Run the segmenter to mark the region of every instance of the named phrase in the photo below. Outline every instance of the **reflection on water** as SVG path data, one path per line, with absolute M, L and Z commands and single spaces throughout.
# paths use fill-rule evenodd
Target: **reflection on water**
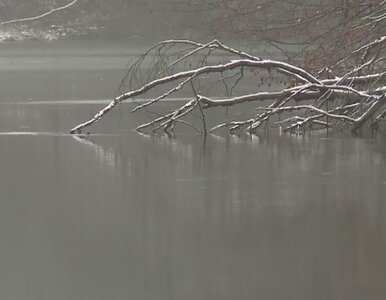
M 25 298 L 30 295 L 68 299 L 92 298 L 97 299 L 172 299 L 248 298 L 255 296 L 271 299 L 362 299 L 371 293 L 373 299 L 384 299 L 386 278 L 385 231 L 386 153 L 378 149 L 378 140 L 302 138 L 286 136 L 259 141 L 231 137 L 221 140 L 209 137 L 204 147 L 199 137 L 181 137 L 175 140 L 158 137 L 147 139 L 134 134 L 92 136 L 81 138 L 66 136 L 1 136 L 1 216 L 2 224 L 0 234 L 3 242 L 0 247 L 3 260 L 1 275 L 1 293 L 8 299 Z
M 365 298 L 370 292 L 376 300 L 385 296 L 386 273 L 383 266 L 386 261 L 385 208 L 384 202 L 386 189 L 385 152 L 376 151 L 378 142 L 358 139 L 302 139 L 286 136 L 259 143 L 246 139 L 226 138 L 222 141 L 210 138 L 203 149 L 201 139 L 177 140 L 158 138 L 147 140 L 138 137 L 124 138 L 114 146 L 110 138 L 98 138 L 93 141 L 96 148 L 105 147 L 107 162 L 114 151 L 117 171 L 125 181 L 122 194 L 127 194 L 134 209 L 131 223 L 139 232 L 134 242 L 139 249 L 132 263 L 140 269 L 136 274 L 135 287 L 131 287 L 129 294 L 142 298 L 171 298 L 206 299 L 217 298 L 232 299 L 236 297 L 248 298 L 254 296 L 271 299 L 326 299 Z M 107 164 L 99 159 L 101 165 Z
M 66 133 L 73 125 L 95 112 L 98 103 L 56 104 L 2 104 L 0 108 L 0 295 L 1 299 L 252 299 L 386 299 L 386 148 L 384 139 L 338 138 L 327 139 L 322 136 L 265 135 L 248 137 L 224 136 L 208 136 L 205 143 L 200 136 L 182 134 L 173 139 L 160 136 L 145 137 L 129 131 L 144 116 L 128 114 L 125 106 L 112 115 L 96 130 L 100 135 L 71 136 Z

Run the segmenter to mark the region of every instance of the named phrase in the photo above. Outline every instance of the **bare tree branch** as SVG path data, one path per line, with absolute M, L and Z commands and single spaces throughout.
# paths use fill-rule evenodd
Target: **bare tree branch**
M 250 116 L 242 120 L 233 120 L 221 123 L 212 127 L 209 132 L 227 127 L 231 132 L 240 131 L 254 132 L 259 127 L 281 114 L 291 114 L 283 122 L 274 124 L 288 124 L 285 130 L 292 130 L 310 124 L 324 128 L 331 127 L 332 122 L 345 124 L 353 130 L 359 129 L 377 113 L 385 105 L 385 72 L 375 72 L 357 76 L 358 71 L 373 65 L 381 59 L 373 57 L 364 64 L 346 72 L 344 76 L 331 79 L 321 77 L 325 74 L 321 71 L 315 76 L 304 69 L 282 61 L 261 59 L 225 45 L 216 40 L 205 44 L 184 40 L 169 40 L 157 44 L 138 59 L 129 69 L 120 88 L 125 87 L 125 82 L 129 82 L 130 90 L 119 94 L 105 107 L 87 121 L 72 128 L 70 133 L 81 133 L 83 129 L 99 121 L 118 104 L 127 100 L 135 102 L 138 97 L 144 97 L 144 102 L 139 103 L 131 110 L 134 112 L 153 107 L 182 91 L 191 95 L 187 102 L 165 113 L 157 114 L 156 118 L 137 127 L 138 131 L 150 130 L 154 132 L 160 129 L 171 135 L 177 123 L 185 124 L 204 134 L 207 132 L 207 117 L 205 112 L 208 108 L 239 106 L 245 103 L 271 101 L 270 105 L 247 111 Z M 193 123 L 184 119 L 194 112 L 198 112 L 203 123 L 204 131 L 199 130 Z M 238 88 L 244 80 L 250 82 L 260 82 L 256 86 L 252 85 L 251 89 L 258 88 L 256 92 L 246 93 Z M 278 76 L 283 85 L 275 84 L 275 91 L 261 89 L 265 81 L 275 81 Z M 217 87 L 226 97 L 214 97 L 206 95 L 206 88 Z M 147 69 L 147 80 L 143 82 L 143 64 L 151 58 L 150 68 Z M 228 55 L 224 57 L 213 52 L 215 50 Z M 151 92 L 157 96 L 146 97 Z
M 74 0 L 69 3 L 63 6 L 56 8 L 53 9 L 42 14 L 36 16 L 18 19 L 8 20 L 10 21 L 5 21 L 0 23 L 0 26 L 12 24 L 17 23 L 21 23 L 25 22 L 34 21 L 41 19 L 48 16 L 52 14 L 66 9 L 76 4 L 79 0 Z

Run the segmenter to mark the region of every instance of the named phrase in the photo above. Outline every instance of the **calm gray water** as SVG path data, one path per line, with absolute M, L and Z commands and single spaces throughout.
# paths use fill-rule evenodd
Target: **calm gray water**
M 129 105 L 123 105 L 93 131 L 100 133 L 85 140 L 65 134 L 71 127 L 97 111 L 103 101 L 113 95 L 131 51 L 126 45 L 110 45 L 94 43 L 68 44 L 0 44 L 0 299 L 14 300 L 69 299 L 147 299 L 211 299 L 317 299 L 386 299 L 386 141 L 380 137 L 369 139 L 351 137 L 341 138 L 282 136 L 275 134 L 261 138 L 208 137 L 205 146 L 201 137 L 183 133 L 172 140 L 161 136 L 151 138 L 135 134 L 130 130 L 145 116 L 129 114 Z

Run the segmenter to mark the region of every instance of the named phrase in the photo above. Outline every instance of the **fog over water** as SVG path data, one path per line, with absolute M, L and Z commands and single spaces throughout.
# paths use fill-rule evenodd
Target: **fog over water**
M 141 136 L 131 130 L 149 117 L 145 114 L 128 112 L 133 104 L 123 104 L 92 130 L 95 134 L 82 138 L 67 134 L 70 128 L 94 114 L 113 96 L 131 56 L 139 53 L 144 49 L 133 43 L 68 42 L 0 44 L 0 299 L 34 299 L 252 299 L 386 299 L 386 141 L 380 135 L 373 138 L 352 137 L 327 138 L 325 134 L 303 136 L 271 134 L 251 137 L 209 136 L 204 144 L 203 138 L 189 131 L 179 133 L 175 138 Z M 225 111 L 220 111 L 213 117 L 222 118 Z

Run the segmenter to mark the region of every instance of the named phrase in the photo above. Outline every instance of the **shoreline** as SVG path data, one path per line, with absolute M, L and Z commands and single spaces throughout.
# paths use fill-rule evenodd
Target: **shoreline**
M 77 28 L 68 26 L 56 25 L 51 25 L 46 28 L 43 27 L 39 28 L 35 28 L 23 25 L 18 26 L 12 26 L 0 28 L 0 43 L 12 42 L 33 41 L 53 41 L 67 39 L 89 38 L 94 36 L 98 36 L 102 34 L 103 28 L 99 28 L 96 26 L 86 26 L 82 28 Z

